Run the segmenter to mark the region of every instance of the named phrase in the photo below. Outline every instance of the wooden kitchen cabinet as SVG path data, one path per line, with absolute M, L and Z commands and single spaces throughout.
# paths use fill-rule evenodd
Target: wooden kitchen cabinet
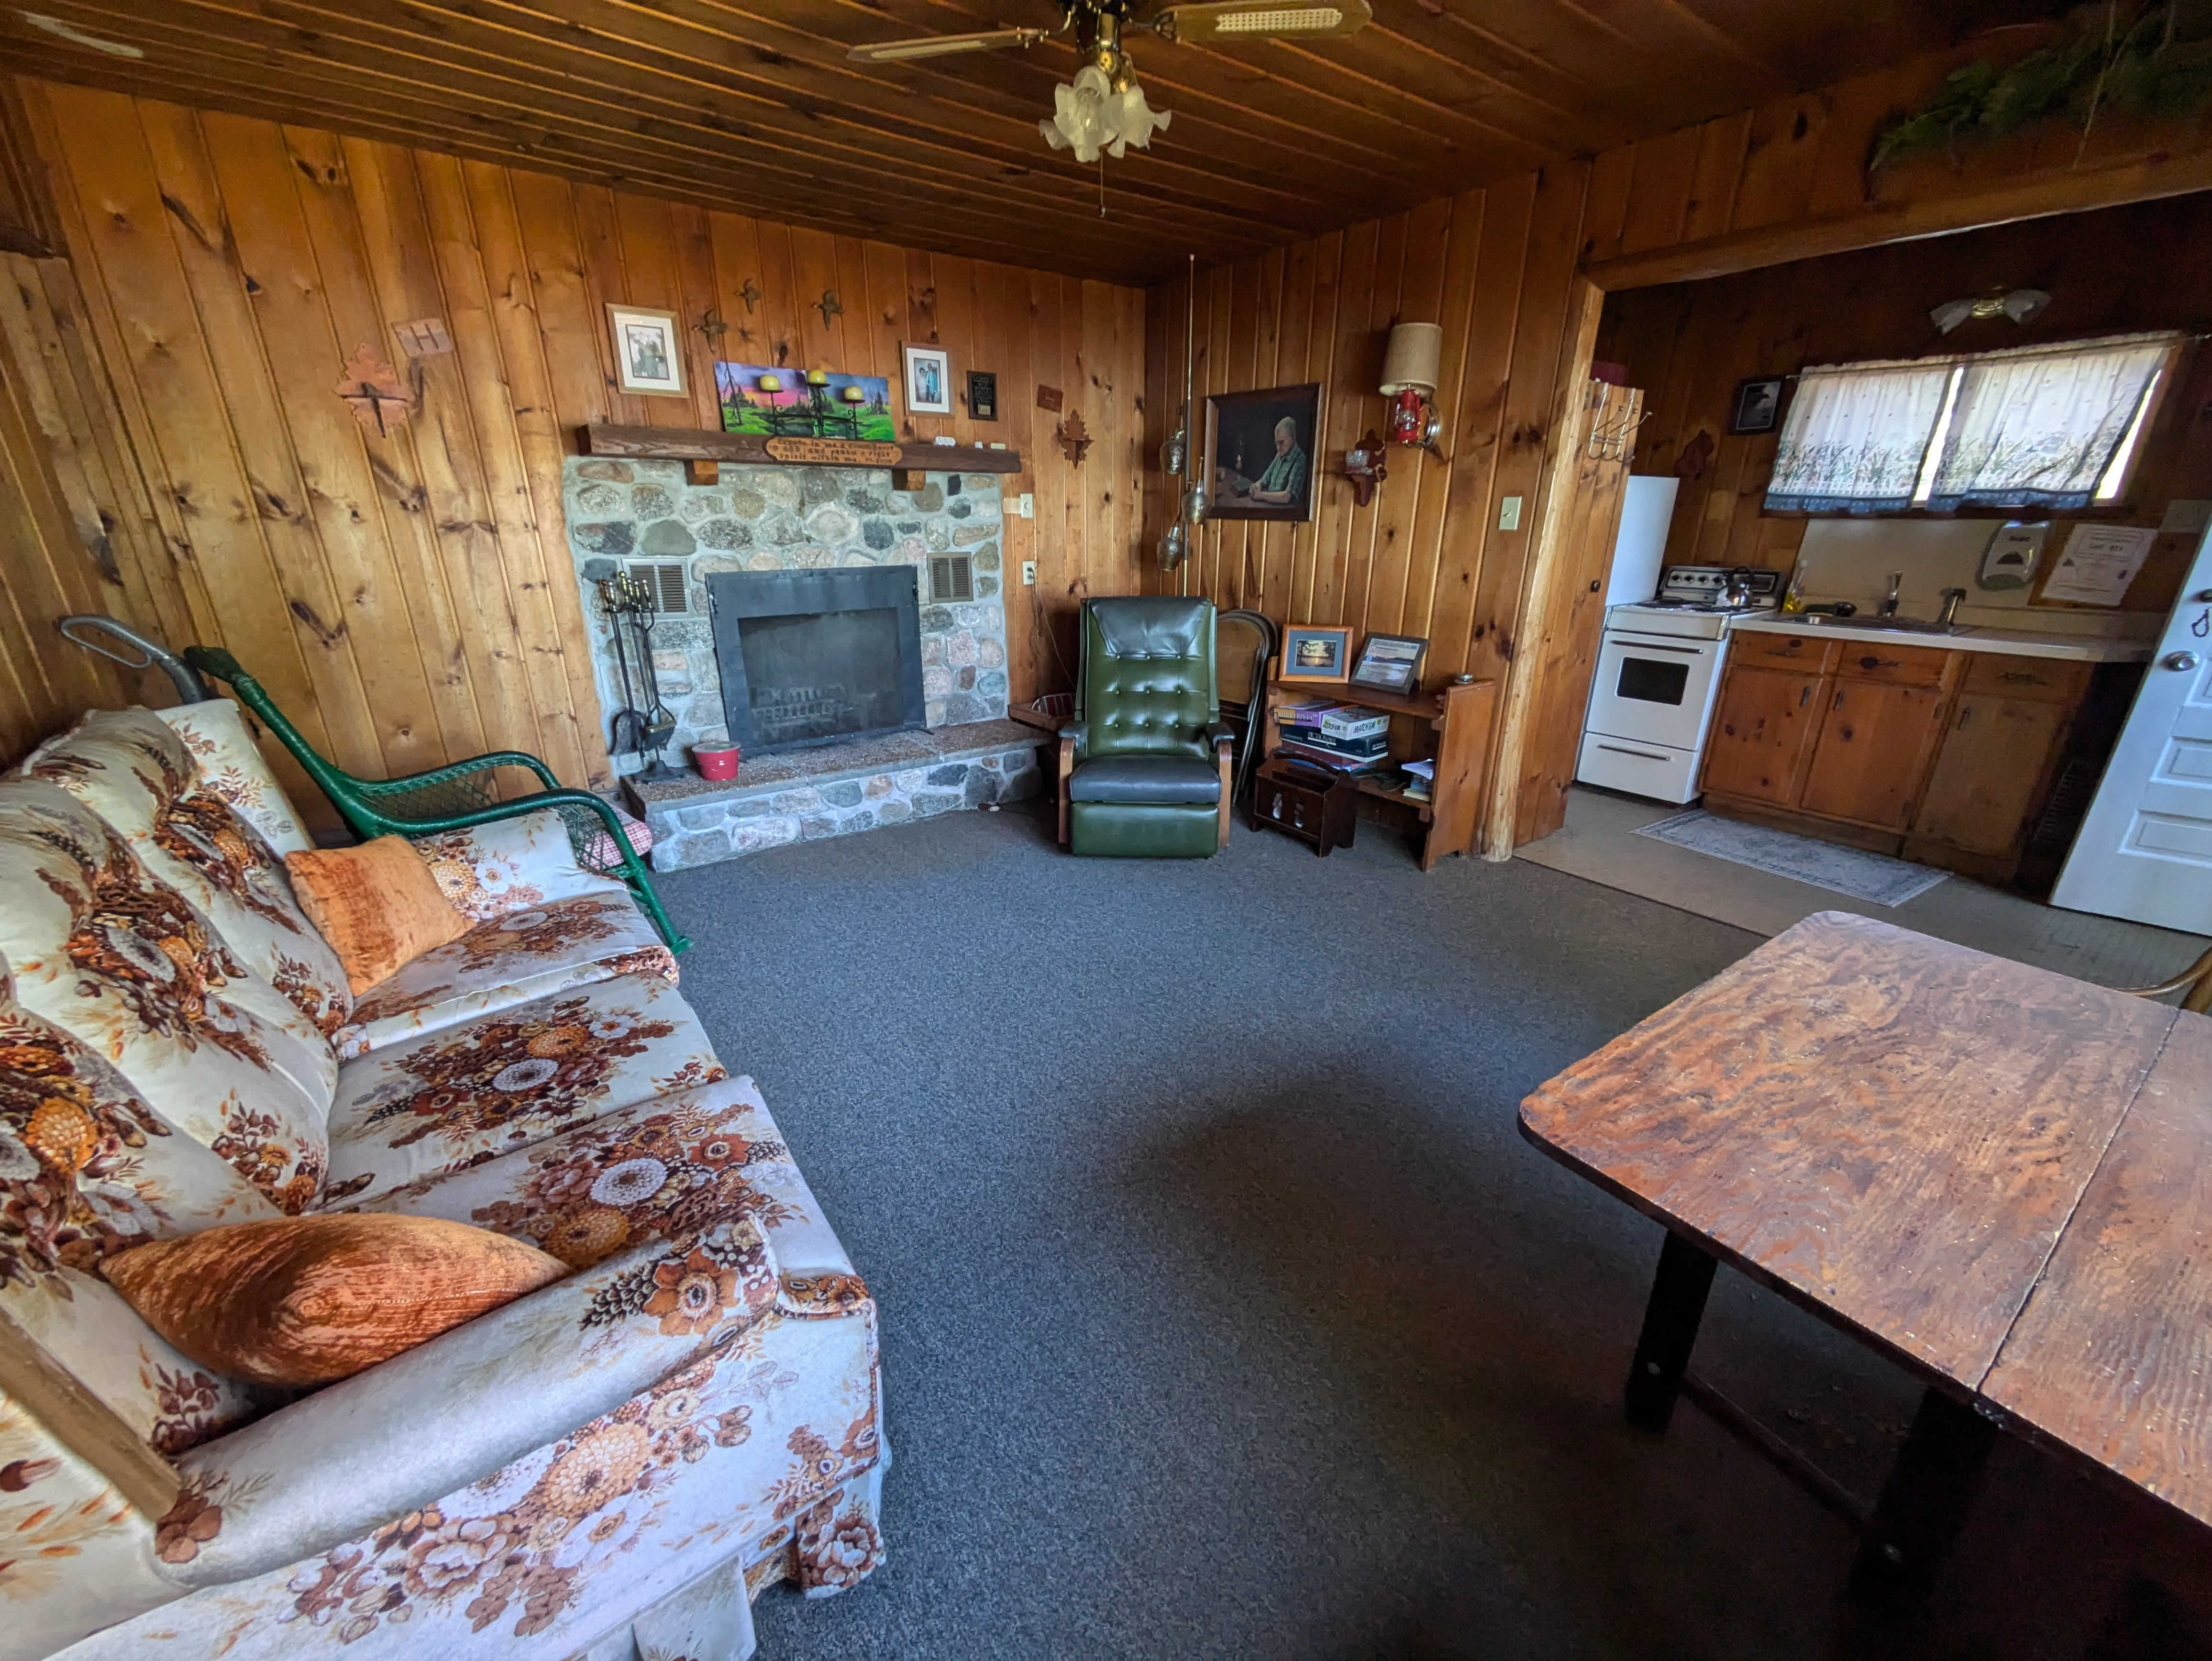
M 1923 839 L 1973 854 L 2004 858 L 2019 847 L 2047 788 L 2049 773 L 2071 718 L 2069 705 L 2045 699 L 1998 696 L 1967 691 L 1957 697 L 1934 773 L 1912 824 L 1912 841 Z
M 1805 768 L 1820 722 L 1823 680 L 1820 675 L 1747 666 L 1731 668 L 1709 733 L 1703 788 L 1784 807 L 1793 806 L 1803 784 Z
M 2140 667 L 1905 645 L 1824 641 L 1810 630 L 1802 636 L 1747 630 L 1732 642 L 1699 781 L 1710 810 L 1958 871 L 1996 884 L 2048 885 L 2123 716 Z
M 1940 687 L 1839 677 L 1829 683 L 1811 762 L 1796 805 L 1801 811 L 1881 830 L 1903 831 L 1911 822 L 1927 761 L 1942 730 L 1946 699 Z

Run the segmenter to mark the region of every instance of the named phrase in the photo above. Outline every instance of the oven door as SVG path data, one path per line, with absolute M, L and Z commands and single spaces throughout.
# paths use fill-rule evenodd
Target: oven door
M 1586 731 L 1691 751 L 1700 747 L 1714 700 L 1725 642 L 1722 640 L 1640 635 L 1609 630 L 1605 633 L 1593 685 Z

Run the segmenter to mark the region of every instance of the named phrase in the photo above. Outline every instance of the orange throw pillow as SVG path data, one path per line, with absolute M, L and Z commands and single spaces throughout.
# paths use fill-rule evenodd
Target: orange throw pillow
M 411 843 L 398 835 L 386 835 L 353 848 L 287 854 L 284 860 L 302 910 L 337 954 L 356 997 L 367 992 L 405 964 L 467 932 L 471 922 L 446 897 Z
M 440 1219 L 369 1213 L 281 1219 L 218 1226 L 189 1236 L 137 1246 L 105 1258 L 104 1276 L 159 1334 L 190 1359 L 222 1375 L 279 1386 L 316 1386 L 350 1376 L 565 1275 L 568 1267 L 534 1246 L 467 1225 Z

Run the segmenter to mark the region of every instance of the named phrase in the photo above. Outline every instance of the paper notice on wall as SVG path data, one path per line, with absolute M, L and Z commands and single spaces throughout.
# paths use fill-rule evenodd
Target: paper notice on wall
M 2063 551 L 2045 582 L 2040 596 L 2041 599 L 2103 606 L 2118 606 L 2147 557 L 2157 532 L 2150 528 L 2079 524 L 2073 528 Z

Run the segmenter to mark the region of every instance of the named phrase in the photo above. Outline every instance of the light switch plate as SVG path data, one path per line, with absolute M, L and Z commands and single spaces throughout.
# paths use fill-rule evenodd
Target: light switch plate
M 2168 502 L 2159 527 L 2160 533 L 2201 534 L 2212 524 L 2212 501 L 2198 499 L 2176 499 Z
M 1523 497 L 1516 495 L 1504 497 L 1501 502 L 1498 522 L 1500 531 L 1516 531 L 1520 526 Z
M 1022 580 L 1024 586 L 1034 586 L 1036 582 L 1036 562 L 1032 560 L 1024 560 L 1021 566 Z
M 1018 499 L 1018 515 L 1024 520 L 1033 520 L 1035 516 L 1034 496 L 1032 493 L 1021 493 Z

